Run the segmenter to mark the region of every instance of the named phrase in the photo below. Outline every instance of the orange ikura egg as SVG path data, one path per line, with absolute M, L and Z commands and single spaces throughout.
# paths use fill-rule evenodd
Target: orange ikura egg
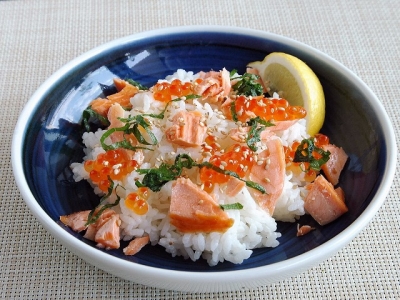
M 138 191 L 138 193 L 129 193 L 125 199 L 125 206 L 135 213 L 139 215 L 143 215 L 146 214 L 149 208 L 147 201 L 140 195 L 143 195 L 143 191 Z
M 306 112 L 304 108 L 300 106 L 293 106 L 289 105 L 288 101 L 284 99 L 275 99 L 265 98 L 262 96 L 252 97 L 240 96 L 235 99 L 235 111 L 237 119 L 242 122 L 246 122 L 251 118 L 257 116 L 267 121 L 272 121 L 270 120 L 279 121 L 292 120 L 304 118 L 306 116 Z M 224 111 L 232 119 L 232 114 L 229 108 Z
M 125 153 L 123 149 L 118 149 L 114 150 L 108 150 L 107 152 L 99 154 L 95 160 L 89 160 L 85 161 L 84 165 L 84 169 L 89 173 L 89 176 L 92 182 L 98 185 L 100 189 L 104 192 L 106 192 L 110 186 L 109 177 L 112 180 L 123 180 L 124 178 L 138 167 L 137 161 L 126 157 Z
M 186 96 L 192 93 L 193 89 L 191 88 L 193 87 L 192 83 L 188 82 L 184 83 L 182 82 L 178 79 L 174 79 L 171 83 L 165 82 L 161 82 L 154 85 L 152 89 L 153 91 L 153 95 L 154 99 L 159 101 L 162 102 L 168 102 L 174 99 L 175 98 Z

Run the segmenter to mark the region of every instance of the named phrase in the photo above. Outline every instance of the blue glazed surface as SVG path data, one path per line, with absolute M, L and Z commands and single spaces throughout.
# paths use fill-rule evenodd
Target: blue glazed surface
M 363 102 L 364 95 L 362 90 L 351 84 L 328 64 L 323 61 L 318 61 L 299 50 L 286 44 L 266 39 L 231 33 L 203 32 L 173 34 L 136 39 L 96 54 L 62 76 L 44 96 L 41 103 L 33 113 L 23 149 L 23 163 L 28 183 L 35 197 L 43 209 L 57 223 L 60 216 L 81 210 L 93 208 L 98 202 L 98 197 L 94 195 L 88 183 L 74 181 L 69 166 L 72 162 L 81 162 L 83 155 L 81 116 L 82 112 L 92 100 L 107 93 L 114 77 L 131 78 L 150 87 L 158 79 L 170 74 L 180 68 L 196 72 L 202 70 L 238 69 L 239 73 L 244 73 L 247 62 L 262 60 L 269 52 L 278 51 L 290 53 L 302 59 L 314 70 L 321 81 L 326 95 L 326 119 L 322 132 L 328 135 L 332 142 L 344 148 L 350 157 L 339 184 L 345 191 L 349 212 L 336 221 L 323 227 L 316 226 L 316 230 L 301 238 L 296 237 L 296 223 L 278 223 L 278 229 L 282 234 L 279 247 L 271 249 L 257 249 L 250 258 L 240 265 L 236 265 L 226 262 L 210 268 L 204 260 L 194 262 L 177 257 L 173 258 L 160 247 L 149 246 L 133 257 L 126 257 L 121 250 L 104 251 L 111 255 L 137 263 L 160 268 L 186 271 L 213 272 L 244 269 L 266 265 L 294 257 L 317 247 L 335 236 L 353 222 L 370 202 L 381 180 L 382 169 L 386 156 L 386 152 L 381 129 L 371 108 Z M 78 239 L 94 247 L 94 243 L 60 225 Z M 309 224 L 313 221 L 306 217 L 300 219 L 300 223 Z

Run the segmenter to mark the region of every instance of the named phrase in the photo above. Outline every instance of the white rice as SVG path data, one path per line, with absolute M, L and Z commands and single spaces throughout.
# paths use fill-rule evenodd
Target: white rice
M 118 206 L 113 208 L 120 214 L 121 222 L 121 234 L 123 241 L 149 234 L 151 244 L 160 245 L 173 256 L 182 256 L 195 261 L 201 258 L 205 259 L 212 266 L 224 261 L 229 261 L 233 263 L 240 263 L 252 255 L 252 249 L 263 247 L 275 247 L 279 244 L 278 239 L 281 235 L 277 230 L 277 221 L 283 221 L 294 222 L 300 216 L 304 214 L 303 190 L 301 178 L 294 178 L 290 171 L 286 175 L 283 192 L 275 208 L 274 216 L 270 216 L 265 210 L 261 209 L 251 195 L 246 186 L 234 197 L 230 198 L 224 194 L 224 186 L 214 188 L 215 197 L 220 204 L 226 204 L 239 202 L 243 205 L 243 209 L 225 211 L 234 221 L 233 226 L 223 233 L 214 232 L 210 233 L 182 234 L 170 223 L 168 214 L 172 182 L 165 184 L 159 192 L 151 194 L 148 200 L 149 210 L 145 215 L 139 216 L 126 207 L 124 198 L 130 193 L 137 190 L 135 181 L 144 177 L 134 171 L 121 182 L 115 182 L 115 187 L 118 183 L 124 187 L 117 190 L 121 200 Z M 172 164 L 175 156 L 181 153 L 188 153 L 195 160 L 203 158 L 196 148 L 180 148 L 169 143 L 164 137 L 164 130 L 172 124 L 170 118 L 182 110 L 191 110 L 198 111 L 207 118 L 205 122 L 209 128 L 214 128 L 213 135 L 218 137 L 223 148 L 233 143 L 231 139 L 226 136 L 230 129 L 238 127 L 233 121 L 226 120 L 220 117 L 220 113 L 212 105 L 194 100 L 189 104 L 182 100 L 171 104 L 166 113 L 164 120 L 149 119 L 153 124 L 152 130 L 159 142 L 154 151 L 146 151 L 144 161 L 140 168 L 145 169 L 160 165 L 160 160 Z M 159 113 L 165 104 L 154 100 L 150 92 L 140 92 L 131 99 L 134 108 L 131 112 L 126 112 L 126 116 L 147 113 Z M 84 161 L 95 158 L 104 151 L 100 144 L 100 138 L 106 130 L 99 130 L 95 132 L 84 133 L 82 137 L 85 148 L 85 154 Z M 275 133 L 285 146 L 290 145 L 295 140 L 300 141 L 307 137 L 305 120 L 301 120 L 287 130 Z M 86 180 L 90 182 L 89 174 L 83 169 L 83 162 L 71 164 L 75 181 Z M 198 75 L 183 70 L 179 70 L 172 75 L 165 78 L 167 82 L 177 78 L 185 82 L 195 79 Z M 190 170 L 186 173 L 196 185 L 201 183 L 198 177 L 198 170 Z M 101 191 L 93 184 L 95 193 L 102 195 Z M 116 200 L 110 198 L 110 203 Z

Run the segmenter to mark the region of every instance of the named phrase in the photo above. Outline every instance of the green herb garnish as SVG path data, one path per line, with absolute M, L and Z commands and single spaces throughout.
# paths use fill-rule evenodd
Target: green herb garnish
M 119 148 L 123 148 L 131 150 L 143 149 L 152 150 L 152 149 L 144 147 L 138 146 L 133 146 L 125 137 L 125 135 L 133 134 L 138 141 L 142 144 L 147 145 L 156 145 L 158 141 L 150 129 L 150 124 L 140 115 L 135 116 L 127 118 L 118 118 L 122 121 L 125 122 L 125 126 L 110 129 L 105 132 L 100 139 L 101 145 L 105 151 L 118 149 Z M 105 142 L 106 138 L 115 132 L 122 132 L 124 133 L 124 140 L 108 145 Z M 148 135 L 151 141 L 147 141 L 144 137 L 142 133 L 139 128 L 143 128 Z
M 221 204 L 220 207 L 222 210 L 242 209 L 243 209 L 243 205 L 241 203 L 235 202 L 237 203 L 227 204 Z
M 205 167 L 213 170 L 217 172 L 222 174 L 231 176 L 245 182 L 246 186 L 256 189 L 262 193 L 266 193 L 265 189 L 260 185 L 252 181 L 247 181 L 243 179 L 236 173 L 232 171 L 222 169 L 208 162 L 197 163 L 187 154 L 179 154 L 175 159 L 174 164 L 170 165 L 163 162 L 158 168 L 146 169 L 141 169 L 135 170 L 140 174 L 145 174 L 142 182 L 136 181 L 136 185 L 139 187 L 147 187 L 153 191 L 156 192 L 160 191 L 163 185 L 170 181 L 174 180 L 181 176 L 183 168 L 190 169 L 194 167 L 198 167 L 201 168 Z
M 250 127 L 246 140 L 246 142 L 249 148 L 253 151 L 257 151 L 257 147 L 256 146 L 257 142 L 260 142 L 261 138 L 261 132 L 265 130 L 266 127 L 276 126 L 273 123 L 265 121 L 259 117 L 255 117 L 257 118 L 251 118 L 247 123 Z
M 238 120 L 236 109 L 236 101 L 232 101 L 230 105 L 230 111 L 232 116 L 232 120 L 235 122 L 239 121 Z
M 100 203 L 93 209 L 89 212 L 87 223 L 86 221 L 85 226 L 87 226 L 96 222 L 104 211 L 109 208 L 113 207 L 119 204 L 121 198 L 119 196 L 116 192 L 116 190 L 119 186 L 118 184 L 115 188 L 115 191 L 117 198 L 115 202 L 113 203 L 108 203 L 104 205 L 102 205 L 103 202 L 109 197 L 110 197 L 114 189 L 114 183 L 110 177 L 107 178 L 110 182 L 110 186 L 108 189 L 108 193 L 105 195 L 100 199 Z M 96 210 L 101 206 L 101 207 L 97 212 Z
M 130 79 L 125 79 L 125 81 L 126 81 L 130 84 L 137 87 L 140 90 L 147 90 L 149 89 L 145 86 L 132 79 L 128 78 Z
M 92 120 L 94 120 L 99 121 L 100 125 L 104 126 L 105 127 L 109 126 L 110 124 L 107 118 L 101 115 L 92 109 L 90 105 L 89 107 L 88 107 L 84 110 L 82 114 L 82 118 L 85 130 L 88 132 L 91 131 L 90 122 Z
M 321 170 L 322 165 L 328 161 L 330 156 L 330 152 L 317 147 L 314 143 L 313 137 L 308 139 L 304 139 L 301 143 L 296 149 L 294 157 L 293 162 L 309 162 L 309 169 L 317 171 Z M 319 158 L 315 158 L 314 153 L 318 154 Z
M 232 87 L 232 89 L 237 92 L 236 93 L 240 95 L 251 96 L 258 96 L 263 95 L 263 88 L 261 84 L 256 81 L 258 81 L 260 77 L 258 75 L 247 73 L 245 73 L 241 76 L 235 77 L 232 79 L 239 79 L 239 81 L 235 83 Z M 233 70 L 230 75 L 233 76 L 234 74 L 232 75 Z

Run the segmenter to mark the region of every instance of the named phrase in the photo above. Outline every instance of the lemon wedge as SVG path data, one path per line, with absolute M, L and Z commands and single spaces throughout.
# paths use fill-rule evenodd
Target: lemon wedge
M 325 116 L 325 98 L 322 86 L 316 74 L 301 60 L 289 54 L 278 52 L 273 52 L 265 57 L 263 61 L 257 61 L 249 63 L 248 66 L 257 70 L 261 78 L 271 95 L 275 92 L 279 94 L 280 97 L 285 99 L 292 105 L 300 106 L 304 107 L 307 112 L 306 118 L 307 126 L 307 133 L 312 136 L 319 132 L 324 122 Z

